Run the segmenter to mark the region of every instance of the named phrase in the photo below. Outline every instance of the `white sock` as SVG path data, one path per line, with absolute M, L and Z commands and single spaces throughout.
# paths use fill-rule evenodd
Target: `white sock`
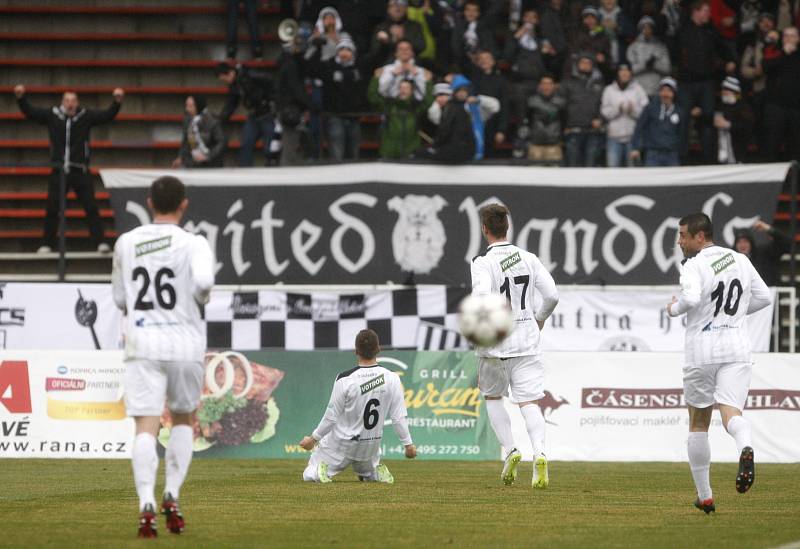
M 491 425 L 501 445 L 504 447 L 505 451 L 509 451 L 515 447 L 511 427 L 511 421 L 504 404 L 503 399 L 485 399 L 486 407 Z
M 155 508 L 155 499 L 154 494 L 157 470 L 158 466 L 158 458 L 156 450 L 156 440 L 154 436 L 148 433 L 139 433 L 134 440 L 132 450 L 132 462 L 135 485 L 140 502 L 140 512 L 148 504 L 152 504 Z
M 752 447 L 751 425 L 749 421 L 742 416 L 734 416 L 729 421 L 727 425 L 727 431 L 734 439 L 739 453 L 741 453 L 744 447 L 748 446 Z
M 707 432 L 690 432 L 687 444 L 688 454 L 691 471 L 697 490 L 698 496 L 701 501 L 712 498 L 712 492 L 709 477 L 711 457 L 710 452 L 710 446 Z
M 520 408 L 525 421 L 527 430 L 533 447 L 534 457 L 538 457 L 544 454 L 545 446 L 545 434 L 546 424 L 540 408 L 537 404 L 529 404 Z
M 165 473 L 166 479 L 165 492 L 169 493 L 176 499 L 178 499 L 180 489 L 186 477 L 193 454 L 193 428 L 188 425 L 176 425 L 171 428 L 170 436 L 165 456 Z

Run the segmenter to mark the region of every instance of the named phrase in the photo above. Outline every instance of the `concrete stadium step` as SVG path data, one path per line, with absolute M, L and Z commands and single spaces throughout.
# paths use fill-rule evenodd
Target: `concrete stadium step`
M 125 43 L 148 42 L 191 42 L 195 43 L 208 42 L 223 42 L 227 39 L 225 33 L 210 33 L 140 32 L 124 33 L 102 32 L 47 32 L 37 31 L 27 32 L 14 31 L 10 32 L 0 32 L 0 42 L 21 42 L 25 43 L 36 42 L 97 42 L 110 43 L 121 42 Z M 276 32 L 259 35 L 262 42 L 280 42 Z M 238 34 L 238 43 L 249 43 L 249 36 Z
M 0 253 L 0 280 L 29 281 L 57 281 L 59 254 L 55 253 L 40 254 L 33 251 L 5 251 Z M 112 254 L 102 254 L 95 251 L 77 251 L 74 241 L 67 244 L 73 249 L 65 253 L 67 280 L 93 281 L 104 282 L 110 281 Z M 38 247 L 39 243 L 35 242 L 33 246 Z
M 222 15 L 227 13 L 225 4 L 217 0 L 171 0 L 167 3 L 160 0 L 131 0 L 127 1 L 111 0 L 99 3 L 83 1 L 57 0 L 38 1 L 34 0 L 6 0 L 5 4 L 0 7 L 0 14 L 4 15 L 21 14 L 32 14 L 39 13 L 53 15 L 74 15 L 79 14 L 102 15 L 166 15 L 189 14 L 213 14 Z M 267 2 L 262 2 L 257 11 L 261 15 L 277 15 L 281 10 Z M 242 13 L 242 7 L 238 10 Z
M 0 67 L 25 67 L 64 68 L 139 68 L 149 70 L 157 69 L 196 68 L 213 70 L 219 62 L 214 60 L 193 58 L 187 59 L 167 59 L 161 58 L 139 59 L 120 59 L 116 58 L 110 59 L 67 58 L 63 59 L 51 58 L 0 58 Z M 271 59 L 262 61 L 245 61 L 244 65 L 255 68 L 272 69 L 277 68 L 277 61 Z

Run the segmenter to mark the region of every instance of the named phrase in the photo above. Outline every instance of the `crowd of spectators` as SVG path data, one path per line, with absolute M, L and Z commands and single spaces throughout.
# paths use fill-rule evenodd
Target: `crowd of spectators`
M 362 119 L 370 113 L 380 113 L 380 157 L 395 160 L 417 158 L 456 163 L 504 156 L 533 162 L 571 166 L 673 166 L 690 162 L 710 164 L 800 158 L 800 55 L 799 50 L 800 0 L 287 0 L 281 3 L 283 14 L 300 24 L 293 38 L 284 42 L 277 75 L 271 76 L 235 63 L 235 39 L 228 39 L 228 61 L 219 66 L 218 75 L 230 88 L 228 100 L 218 119 L 224 124 L 240 102 L 248 113 L 241 137 L 240 166 L 253 165 L 256 140 L 261 139 L 268 164 L 280 149 L 280 164 L 295 165 L 322 159 L 337 162 L 359 159 Z M 188 101 L 180 166 L 217 165 L 218 131 L 214 117 L 201 111 L 197 96 Z M 253 58 L 264 55 L 254 20 L 254 0 L 244 0 Z M 230 0 L 229 37 L 235 37 L 238 0 Z

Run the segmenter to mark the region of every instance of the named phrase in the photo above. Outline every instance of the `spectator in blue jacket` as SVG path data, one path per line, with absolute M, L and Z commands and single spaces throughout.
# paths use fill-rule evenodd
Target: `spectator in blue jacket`
M 638 161 L 644 151 L 644 166 L 680 166 L 680 156 L 684 151 L 684 138 L 687 120 L 685 112 L 676 104 L 677 84 L 673 78 L 668 77 L 660 80 L 658 96 L 653 98 L 642 113 L 637 122 L 632 142 L 631 160 Z

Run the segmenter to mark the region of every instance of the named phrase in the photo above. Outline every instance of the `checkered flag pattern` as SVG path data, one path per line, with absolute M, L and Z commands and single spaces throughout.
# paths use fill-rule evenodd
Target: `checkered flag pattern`
M 457 312 L 459 303 L 467 293 L 466 288 L 439 286 L 421 286 L 416 288 L 377 291 L 358 294 L 330 292 L 296 293 L 268 290 L 253 292 L 214 291 L 205 311 L 208 336 L 208 347 L 241 350 L 274 349 L 296 350 L 353 349 L 355 336 L 362 329 L 369 328 L 377 331 L 383 348 L 390 349 L 450 350 L 468 348 L 457 330 Z

